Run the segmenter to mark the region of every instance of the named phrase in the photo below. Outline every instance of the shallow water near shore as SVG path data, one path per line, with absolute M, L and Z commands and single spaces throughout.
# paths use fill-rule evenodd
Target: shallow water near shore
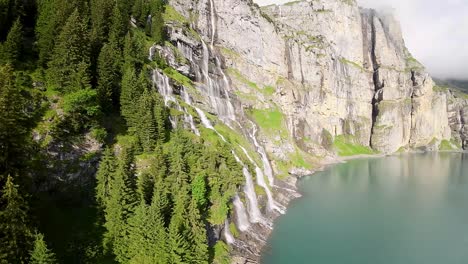
M 263 253 L 261 264 L 287 264 L 300 263 L 323 264 L 369 264 L 373 263 L 386 264 L 455 264 L 468 263 L 468 153 L 427 153 L 425 154 L 411 154 L 373 159 L 350 160 L 346 163 L 332 166 L 324 171 L 302 179 L 297 183 L 303 197 L 290 203 L 287 214 L 277 219 L 274 230 Z

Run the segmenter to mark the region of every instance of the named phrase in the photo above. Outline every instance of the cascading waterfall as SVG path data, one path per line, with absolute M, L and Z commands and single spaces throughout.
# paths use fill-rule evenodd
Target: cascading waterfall
M 244 192 L 249 202 L 248 206 L 250 218 L 251 223 L 257 223 L 262 222 L 263 218 L 259 209 L 258 202 L 255 191 L 255 189 L 252 176 L 247 168 L 242 162 L 238 156 L 233 152 L 232 152 L 237 162 L 243 166 L 243 172 L 246 182 L 244 186 Z
M 171 86 L 169 81 L 169 77 L 163 74 L 158 70 L 154 69 L 156 70 L 153 70 L 152 79 L 157 88 L 159 93 L 163 96 L 164 100 L 166 106 L 170 106 L 170 102 L 178 103 L 176 99 L 173 95 L 173 91 L 172 86 Z
M 237 226 L 240 231 L 243 232 L 248 230 L 250 226 L 246 210 L 238 194 L 236 194 L 233 199 L 233 203 L 237 218 Z
M 228 244 L 234 244 L 236 240 L 235 239 L 230 231 L 229 221 L 226 218 L 224 226 L 224 235 L 225 239 Z
M 196 135 L 200 136 L 200 133 L 196 127 L 193 118 L 193 116 L 189 114 L 186 108 L 182 108 L 173 94 L 173 89 L 169 81 L 169 77 L 165 75 L 158 70 L 154 69 L 152 73 L 152 80 L 158 91 L 164 98 L 165 105 L 169 107 L 172 102 L 178 110 L 184 112 L 184 120 L 186 124 L 189 124 L 190 128 Z M 190 100 L 190 96 L 186 93 L 185 88 L 181 88 L 182 98 L 185 100 Z M 170 117 L 170 121 L 173 127 L 177 127 L 177 123 L 174 118 Z M 151 54 L 151 48 L 150 50 L 150 55 L 151 59 L 154 54 Z M 187 104 L 191 105 L 191 103 L 186 101 Z
M 185 110 L 185 119 L 186 123 L 189 123 L 192 130 L 197 136 L 200 136 L 200 132 L 199 131 L 195 125 L 192 115 L 188 113 L 187 109 L 183 109 Z M 185 103 L 193 107 L 192 105 L 192 101 L 189 94 L 187 92 L 185 87 L 183 87 L 180 92 L 181 94 L 181 96 Z
M 253 132 L 250 136 L 257 150 L 257 151 L 260 155 L 261 156 L 264 169 L 264 173 L 265 173 L 268 179 L 270 186 L 274 186 L 274 182 L 273 171 L 270 164 L 266 153 L 264 148 L 259 144 L 256 138 L 257 128 L 256 124 L 251 121 L 250 121 L 253 128 Z
M 282 214 L 284 214 L 284 210 L 278 206 L 274 200 L 273 196 L 265 181 L 263 172 L 262 171 L 257 165 L 253 159 L 248 153 L 246 149 L 244 147 L 240 146 L 243 151 L 247 157 L 250 161 L 255 167 L 256 176 L 257 184 L 265 190 L 267 196 L 268 208 L 270 210 L 275 210 Z
M 216 32 L 216 21 L 215 14 L 216 16 L 214 2 L 213 0 L 209 0 L 210 7 L 210 11 L 211 29 L 211 45 L 213 48 Z
M 258 201 L 256 196 L 255 189 L 252 177 L 246 166 L 242 162 L 238 156 L 237 156 L 233 150 L 232 153 L 236 161 L 243 166 L 243 174 L 245 178 L 246 182 L 244 188 L 244 192 L 249 202 L 249 209 L 250 219 L 252 223 L 257 223 L 262 222 L 263 217 L 262 216 L 258 205 Z M 225 143 L 226 141 L 223 135 L 222 135 L 214 128 L 204 112 L 200 108 L 195 108 L 200 117 L 202 124 L 207 128 L 212 130 L 216 132 Z

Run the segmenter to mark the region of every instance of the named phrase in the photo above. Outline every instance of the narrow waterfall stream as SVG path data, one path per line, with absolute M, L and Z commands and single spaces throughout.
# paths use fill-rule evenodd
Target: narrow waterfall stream
M 260 186 L 264 189 L 267 196 L 268 205 L 268 209 L 271 210 L 275 210 L 282 214 L 284 213 L 284 210 L 280 208 L 277 206 L 270 189 L 268 187 L 264 179 L 264 175 L 262 171 L 255 162 L 251 156 L 250 156 L 245 148 L 241 146 L 242 149 L 245 154 L 250 161 L 255 167 L 257 183 Z
M 267 177 L 269 182 L 272 187 L 274 186 L 274 182 L 273 171 L 270 164 L 266 153 L 264 148 L 258 142 L 256 138 L 257 130 L 258 130 L 256 125 L 254 122 L 250 121 L 253 131 L 251 135 L 250 136 L 258 152 L 262 158 L 263 168 L 264 166 L 264 171 Z
M 259 209 L 257 197 L 255 192 L 255 188 L 254 184 L 253 179 L 248 169 L 242 162 L 238 156 L 233 152 L 232 152 L 237 162 L 243 166 L 243 173 L 246 180 L 246 183 L 244 187 L 244 192 L 246 196 L 249 203 L 248 206 L 250 218 L 250 222 L 254 223 L 258 223 L 262 222 L 263 218 Z
M 230 244 L 234 244 L 236 240 L 235 239 L 230 230 L 229 220 L 228 222 L 227 218 L 225 221 L 223 233 L 227 243 Z
M 240 231 L 243 232 L 248 230 L 250 226 L 250 223 L 248 219 L 247 212 L 238 194 L 236 194 L 233 199 L 233 203 L 237 218 L 237 226 Z

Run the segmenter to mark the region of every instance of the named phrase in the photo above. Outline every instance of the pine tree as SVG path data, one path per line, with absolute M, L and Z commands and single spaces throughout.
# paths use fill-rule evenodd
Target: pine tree
M 169 226 L 168 239 L 169 261 L 171 263 L 187 263 L 190 257 L 190 243 L 191 239 L 189 229 L 190 228 L 185 214 L 188 203 L 188 196 L 185 190 L 181 189 L 178 194 L 175 198 L 175 202 L 174 209 Z
M 6 64 L 8 63 L 13 65 L 17 65 L 19 60 L 19 56 L 22 54 L 23 38 L 22 26 L 19 19 L 17 19 L 11 28 L 8 34 L 6 41 L 2 44 L 0 58 L 0 63 L 2 62 Z
M 96 186 L 96 200 L 99 206 L 100 206 L 104 209 L 108 201 L 111 191 L 113 179 L 115 171 L 115 159 L 111 149 L 110 148 L 106 148 L 103 154 L 103 158 L 99 164 L 99 168 L 96 174 L 97 185 Z
M 121 71 L 122 63 L 121 54 L 117 46 L 116 46 L 111 43 L 109 44 L 104 44 L 98 59 L 98 88 L 100 103 L 103 108 L 109 110 L 115 107 L 118 109 L 119 103 L 120 88 L 121 78 Z
M 55 255 L 51 250 L 47 248 L 46 242 L 44 241 L 44 237 L 41 233 L 37 233 L 35 236 L 34 248 L 33 249 L 30 253 L 30 264 L 52 264 L 57 263 L 56 260 Z
M 91 22 L 92 26 L 91 29 L 91 33 L 92 51 L 99 51 L 104 43 L 108 38 L 109 33 L 110 23 L 109 17 L 111 17 L 112 11 L 115 5 L 115 1 L 103 0 L 91 0 L 90 6 L 91 12 Z
M 145 152 L 151 152 L 153 149 L 157 141 L 156 121 L 153 113 L 154 101 L 150 91 L 146 88 L 141 96 L 139 100 L 137 111 L 137 117 L 135 121 L 137 125 L 136 126 L 136 132 L 139 138 L 141 144 Z
M 117 260 L 121 261 L 125 260 L 127 255 L 128 255 L 126 242 L 128 242 L 129 231 L 127 228 L 127 221 L 132 216 L 136 206 L 138 203 L 138 196 L 136 190 L 136 180 L 132 166 L 133 158 L 132 149 L 123 148 L 120 154 L 117 167 L 115 174 L 114 179 L 111 183 L 112 188 L 110 190 L 109 199 L 106 206 L 105 215 L 105 226 L 107 230 L 104 241 L 105 245 L 108 249 L 112 248 Z
M 123 8 L 123 1 L 119 1 L 113 8 L 112 12 L 112 16 L 111 23 L 109 31 L 109 43 L 117 47 L 121 50 L 123 50 L 123 41 L 122 41 L 125 37 L 128 31 L 128 27 L 129 21 L 128 13 Z
M 21 167 L 21 160 L 23 159 L 28 140 L 30 122 L 29 121 L 29 116 L 25 109 L 27 105 L 30 105 L 29 99 L 25 98 L 24 94 L 15 84 L 16 82 L 12 66 L 7 65 L 5 66 L 0 66 L 0 174 L 2 173 L 9 172 L 16 167 Z
M 190 229 L 192 241 L 191 246 L 190 263 L 194 263 L 207 264 L 209 256 L 208 255 L 208 243 L 205 225 L 201 219 L 200 213 L 198 208 L 197 201 L 192 200 L 189 207 L 188 211 L 188 217 L 190 224 Z
M 67 19 L 74 10 L 74 1 L 64 0 L 38 0 L 37 3 L 38 16 L 35 29 L 37 38 L 37 45 L 39 53 L 39 65 L 46 66 L 52 54 L 50 51 L 54 48 L 55 41 Z
M 22 263 L 28 258 L 27 253 L 29 250 L 32 236 L 31 231 L 28 225 L 28 214 L 27 216 L 28 207 L 25 201 L 18 191 L 18 186 L 13 183 L 13 178 L 8 176 L 2 191 L 1 202 L 0 204 L 5 204 L 4 208 L 0 212 L 0 246 L 0 259 L 4 260 L 8 263 Z
M 135 69 L 131 67 L 127 67 L 125 71 L 122 80 L 121 93 L 120 98 L 121 112 L 127 123 L 128 127 L 135 127 L 137 123 L 136 121 L 137 117 L 137 112 L 138 110 L 135 105 L 137 104 L 141 95 L 144 91 L 140 85 L 138 85 L 138 80 L 136 76 Z
M 90 77 L 89 73 L 90 61 L 89 37 L 88 36 L 86 23 L 81 19 L 77 8 L 68 19 L 57 40 L 49 66 L 48 75 L 50 84 L 64 92 L 67 93 L 90 87 L 89 83 Z
M 164 4 L 163 0 L 151 0 L 151 14 L 152 14 L 150 35 L 152 36 L 153 40 L 157 43 L 163 43 L 164 39 L 165 39 L 164 22 L 162 14 L 163 14 L 164 10 Z

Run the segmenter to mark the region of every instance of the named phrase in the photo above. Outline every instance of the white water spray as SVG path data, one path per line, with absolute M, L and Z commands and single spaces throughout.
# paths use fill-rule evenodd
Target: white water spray
M 244 192 L 246 196 L 249 203 L 248 204 L 249 213 L 251 222 L 253 223 L 257 223 L 262 222 L 263 217 L 261 215 L 259 208 L 252 176 L 247 168 L 242 162 L 238 156 L 233 152 L 232 153 L 235 158 L 237 162 L 243 166 L 243 172 L 246 182 L 245 186 L 244 187 Z
M 248 230 L 250 226 L 250 225 L 245 207 L 238 194 L 236 194 L 233 199 L 233 203 L 236 214 L 237 220 L 237 225 L 240 231 L 243 232 Z
M 257 165 L 255 162 L 244 147 L 240 146 L 247 157 L 250 161 L 255 167 L 256 176 L 257 184 L 264 189 L 267 196 L 268 208 L 270 210 L 275 210 L 282 214 L 284 214 L 285 213 L 283 209 L 278 206 L 274 200 L 273 196 L 265 181 L 263 172 L 262 171 Z
M 224 235 L 225 239 L 228 244 L 234 244 L 236 240 L 235 239 L 230 231 L 229 221 L 226 218 L 224 226 Z
M 266 175 L 268 179 L 270 186 L 274 186 L 274 182 L 273 171 L 270 164 L 266 153 L 264 148 L 259 144 L 256 138 L 257 128 L 256 124 L 251 121 L 250 121 L 253 128 L 253 132 L 250 136 L 256 148 L 262 159 L 263 166 L 264 172 Z
M 216 31 L 215 10 L 214 2 L 213 0 L 209 0 L 210 7 L 210 11 L 211 29 L 211 45 L 213 48 L 215 36 L 216 35 Z

